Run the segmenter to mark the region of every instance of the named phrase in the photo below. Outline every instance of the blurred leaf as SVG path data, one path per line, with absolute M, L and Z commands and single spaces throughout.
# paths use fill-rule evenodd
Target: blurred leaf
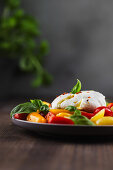
M 44 41 L 41 42 L 39 50 L 39 54 L 43 56 L 44 55 L 48 54 L 49 50 L 49 46 L 48 42 L 44 40 Z
M 30 33 L 28 34 L 31 35 L 35 36 L 40 34 L 40 33 L 37 28 L 37 25 L 33 22 L 32 21 L 27 19 L 23 19 L 21 22 L 21 25 L 20 25 L 22 32 Z
M 39 48 L 37 49 L 38 53 L 37 57 L 38 57 L 39 62 L 42 64 L 44 61 L 44 57 L 41 57 L 47 55 L 49 53 L 50 49 L 48 42 L 45 40 L 41 42 Z
M 6 50 L 10 48 L 10 43 L 8 42 L 4 42 L 0 43 L 0 48 L 2 48 Z
M 17 38 L 15 38 L 15 43 L 17 43 L 17 47 L 19 45 L 23 45 L 24 41 L 25 43 L 25 38 L 22 36 L 17 36 Z
M 15 18 L 13 17 L 11 18 L 9 18 L 7 22 L 8 26 L 11 27 L 15 27 L 17 22 Z
M 38 44 L 36 41 L 37 38 L 40 34 L 39 24 L 35 18 L 27 14 L 26 14 L 24 10 L 20 8 L 20 0 L 5 0 L 4 9 L 2 14 L 0 17 L 0 52 L 3 54 L 0 56 L 4 56 L 6 57 L 16 59 L 19 61 L 19 67 L 24 71 L 33 73 L 35 77 L 35 79 L 33 82 L 33 86 L 37 87 L 43 84 L 49 84 L 51 81 L 51 76 L 47 73 L 43 67 L 43 60 L 44 56 L 48 54 L 49 50 L 49 46 L 47 41 L 40 41 Z
M 53 80 L 52 76 L 47 72 L 45 71 L 43 74 L 43 84 L 50 85 Z
M 32 63 L 30 61 L 28 57 L 24 57 L 20 59 L 20 63 L 18 64 L 20 64 L 20 68 L 25 71 L 32 71 L 33 69 Z
M 6 1 L 6 5 L 10 7 L 11 8 L 15 8 L 19 7 L 20 3 L 20 0 L 4 0 Z
M 34 39 L 30 38 L 29 37 L 26 41 L 27 45 L 29 48 L 29 49 L 33 49 L 36 48 L 36 43 Z
M 42 75 L 38 74 L 40 75 L 36 75 L 38 76 L 33 80 L 32 85 L 33 87 L 37 87 L 42 85 L 43 83 L 43 79 Z
M 1 25 L 2 28 L 5 29 L 9 29 L 15 27 L 17 22 L 15 18 L 14 17 L 10 17 L 12 18 L 3 19 Z
M 24 15 L 24 11 L 21 9 L 19 9 L 15 11 L 14 16 L 17 18 L 22 18 Z

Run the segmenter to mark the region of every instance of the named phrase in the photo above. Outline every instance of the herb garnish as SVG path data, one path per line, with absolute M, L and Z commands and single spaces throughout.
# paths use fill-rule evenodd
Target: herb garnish
M 65 109 L 69 111 L 74 112 L 77 108 L 73 106 L 69 105 L 71 106 L 67 106 Z
M 75 124 L 76 125 L 92 125 L 90 126 L 96 125 L 86 117 L 81 115 L 81 111 L 79 110 L 77 110 L 77 108 L 73 106 L 69 106 L 65 108 L 65 109 L 73 112 L 74 110 L 74 114 L 70 116 L 70 118 Z
M 35 79 L 33 80 L 32 84 L 35 88 L 36 87 L 46 84 L 44 85 L 48 85 L 50 84 L 52 80 L 52 76 L 46 71 L 43 65 L 44 61 L 44 57 L 49 54 L 50 48 L 48 42 L 45 40 L 41 40 L 41 33 L 39 23 L 32 15 L 27 14 L 25 10 L 21 8 L 21 5 L 20 0 L 4 0 L 3 3 L 3 9 L 1 10 L 0 19 L 0 51 L 1 57 L 7 58 L 11 60 L 15 60 L 18 65 L 19 69 L 24 72 L 33 74 Z
M 77 83 L 73 88 L 71 91 L 72 94 L 74 94 L 78 92 L 80 92 L 81 88 L 81 84 L 80 80 L 77 79 Z
M 19 113 L 17 114 L 26 113 L 36 112 L 38 109 L 40 112 L 44 112 L 42 113 L 47 114 L 49 111 L 49 107 L 40 100 L 36 99 L 34 100 L 30 100 L 30 102 L 28 102 L 21 104 L 17 105 L 11 112 L 10 116 L 12 117 L 14 114 Z

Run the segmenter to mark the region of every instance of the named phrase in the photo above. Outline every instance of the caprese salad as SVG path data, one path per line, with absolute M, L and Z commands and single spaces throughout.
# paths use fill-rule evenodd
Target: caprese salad
M 81 91 L 81 82 L 77 79 L 77 83 L 69 93 L 64 93 L 55 98 L 52 103 L 49 103 L 38 99 L 30 100 L 29 102 L 23 103 L 18 105 L 12 110 L 10 115 L 15 119 L 17 119 L 38 123 L 61 124 L 76 125 L 92 125 L 90 126 L 99 125 L 113 125 L 113 103 L 110 103 L 106 104 L 105 96 L 102 94 L 98 92 L 91 90 Z

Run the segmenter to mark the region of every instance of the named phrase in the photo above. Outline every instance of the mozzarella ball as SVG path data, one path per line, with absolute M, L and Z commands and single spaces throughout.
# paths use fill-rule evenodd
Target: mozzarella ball
M 91 112 L 92 112 L 98 107 L 102 106 L 106 106 L 105 96 L 102 94 L 98 92 L 94 91 L 82 91 L 80 92 L 75 94 L 69 93 L 63 94 L 54 99 L 51 105 L 52 109 L 64 109 L 68 106 L 73 106 L 77 107 L 77 109 L 86 111 Z

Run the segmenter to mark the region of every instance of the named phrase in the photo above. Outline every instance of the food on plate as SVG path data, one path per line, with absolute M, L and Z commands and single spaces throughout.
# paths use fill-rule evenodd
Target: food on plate
M 13 115 L 15 116 L 14 117 L 15 119 L 26 120 L 26 118 L 28 114 L 26 113 L 19 114 L 17 113 Z
M 48 123 L 59 124 L 74 124 L 74 122 L 70 119 L 63 116 L 64 117 L 60 117 L 55 115 L 50 112 L 49 114 L 48 112 L 47 119 Z
M 59 96 L 53 101 L 51 105 L 52 109 L 65 109 L 67 106 L 72 105 L 70 106 L 75 106 L 77 109 L 86 111 L 91 112 L 92 112 L 98 107 L 102 106 L 106 106 L 105 95 L 104 97 L 101 93 L 94 91 L 81 91 L 81 92 L 73 94 L 69 93 L 63 94 Z
M 73 88 L 70 93 L 64 93 L 55 98 L 51 103 L 37 99 L 31 100 L 28 102 L 17 105 L 16 107 L 12 109 L 11 113 L 11 117 L 15 118 L 13 119 L 18 119 L 31 122 L 40 123 L 57 124 L 78 125 L 88 125 L 92 126 L 99 125 L 113 125 L 113 103 L 109 103 L 106 107 L 106 102 L 105 97 L 104 95 L 98 92 L 91 90 L 81 91 L 81 82 L 77 79 L 77 83 Z
M 108 103 L 107 107 L 111 109 L 113 112 L 113 103 Z
M 46 123 L 46 119 L 40 114 L 38 113 L 40 112 L 33 112 L 29 114 L 28 115 L 26 119 L 27 121 L 41 123 Z
M 101 118 L 96 121 L 96 125 L 113 125 L 113 117 L 107 116 L 105 116 Z
M 103 109 L 101 110 L 91 118 L 91 121 L 95 123 L 96 125 L 96 121 L 101 118 L 104 117 L 105 113 L 105 109 Z
M 103 106 L 101 107 L 99 107 L 94 110 L 94 115 L 98 113 L 100 111 L 104 109 L 105 109 L 105 116 L 113 116 L 113 113 L 111 109 L 107 107 Z

